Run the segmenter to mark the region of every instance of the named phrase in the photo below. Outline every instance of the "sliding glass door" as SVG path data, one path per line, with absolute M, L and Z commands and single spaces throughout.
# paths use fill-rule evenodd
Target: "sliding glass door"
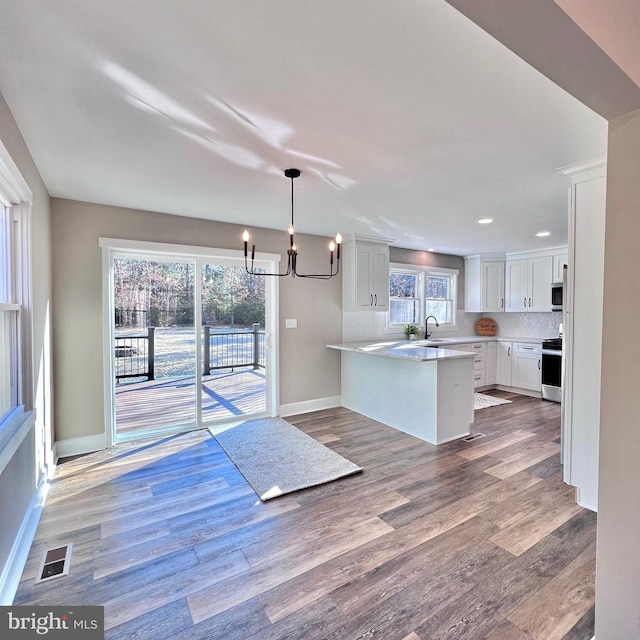
M 238 419 L 276 414 L 272 328 L 278 325 L 274 322 L 277 285 L 272 279 L 248 275 L 238 257 L 220 256 L 177 255 L 174 250 L 163 253 L 108 247 L 105 262 L 107 294 L 105 312 L 109 318 L 109 329 L 105 338 L 105 361 L 109 363 L 107 400 L 111 407 L 113 441 L 128 440 L 163 433 L 183 431 Z

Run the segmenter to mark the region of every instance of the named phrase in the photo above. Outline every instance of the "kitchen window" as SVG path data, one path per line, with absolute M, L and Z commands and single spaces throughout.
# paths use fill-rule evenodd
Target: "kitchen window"
M 390 303 L 388 315 L 388 329 L 394 331 L 404 328 L 404 324 L 414 324 L 424 326 L 424 319 L 430 315 L 437 317 L 440 326 L 455 327 L 455 318 L 458 270 L 433 267 L 422 267 L 397 264 L 391 264 L 389 281 L 390 293 Z

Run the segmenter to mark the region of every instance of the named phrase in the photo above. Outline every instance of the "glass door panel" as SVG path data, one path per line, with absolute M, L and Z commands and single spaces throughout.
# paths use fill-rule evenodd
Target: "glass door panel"
M 193 261 L 135 259 L 127 257 L 116 257 L 113 262 L 114 278 L 113 292 L 115 353 L 114 368 L 116 439 L 123 439 L 146 435 L 150 432 L 193 428 L 197 425 L 196 414 L 196 348 L 194 318 L 194 281 L 195 265 Z
M 200 276 L 202 327 L 202 420 L 204 424 L 226 420 L 236 417 L 263 415 L 267 412 L 266 347 L 265 318 L 266 303 L 264 278 L 249 275 L 243 267 L 220 262 L 201 263 Z

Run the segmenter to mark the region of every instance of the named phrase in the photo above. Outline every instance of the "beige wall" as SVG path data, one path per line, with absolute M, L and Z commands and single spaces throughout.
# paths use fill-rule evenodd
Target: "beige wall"
M 54 337 L 55 371 L 58 382 L 56 389 L 56 436 L 59 441 L 102 433 L 104 429 L 104 404 L 103 399 L 101 253 L 98 243 L 100 237 L 159 242 L 240 250 L 243 226 L 60 199 L 53 199 Z M 327 281 L 305 280 L 288 278 L 280 278 L 280 403 L 288 404 L 340 396 L 340 368 L 339 353 L 325 348 L 325 344 L 341 340 L 341 277 Z M 328 239 L 312 236 L 296 235 L 300 270 L 310 272 L 325 271 L 328 264 Z M 284 231 L 251 229 L 259 252 L 280 253 L 286 248 L 287 237 Z M 284 320 L 295 317 L 298 321 L 298 329 L 284 329 Z
M 640 636 L 640 435 L 640 343 L 636 340 L 637 320 L 640 316 L 640 264 L 638 260 L 638 244 L 640 234 L 640 110 L 610 122 L 607 170 L 607 207 L 605 233 L 605 259 L 600 441 L 600 465 L 596 587 L 596 640 L 637 640 Z

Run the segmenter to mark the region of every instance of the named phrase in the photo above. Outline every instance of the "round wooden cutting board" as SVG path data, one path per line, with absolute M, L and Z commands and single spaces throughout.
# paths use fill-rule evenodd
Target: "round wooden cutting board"
M 483 336 L 496 336 L 497 327 L 496 322 L 490 318 L 484 317 L 476 321 L 475 327 L 478 335 Z

